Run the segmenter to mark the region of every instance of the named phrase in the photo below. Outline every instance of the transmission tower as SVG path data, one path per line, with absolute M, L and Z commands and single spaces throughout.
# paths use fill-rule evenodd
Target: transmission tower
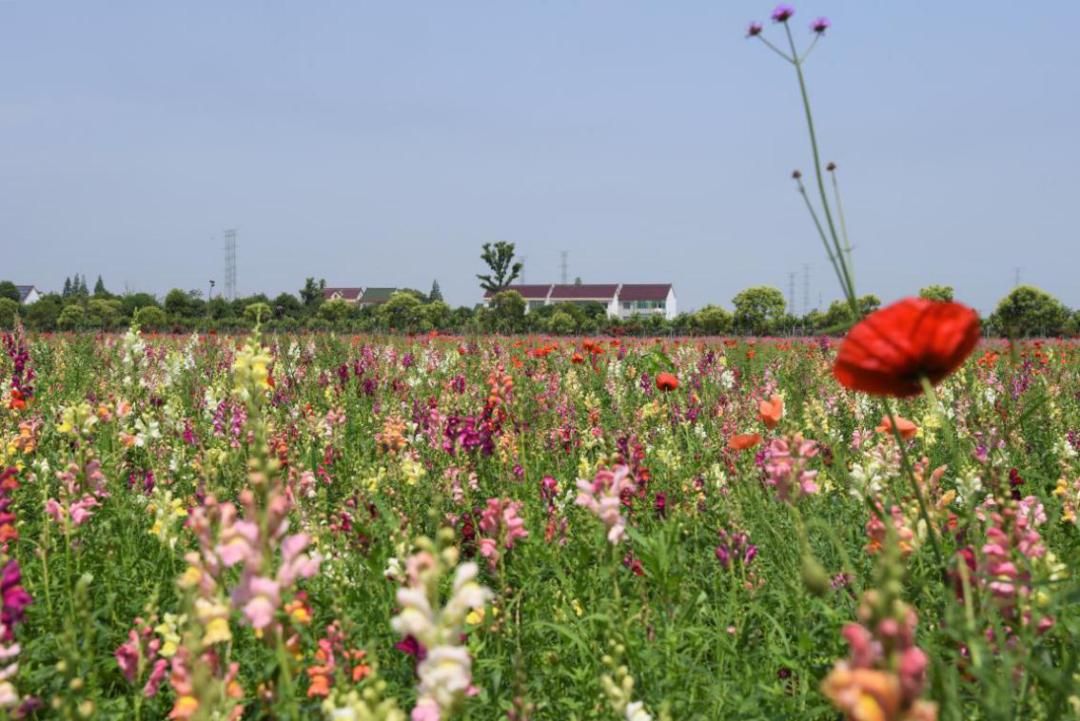
M 225 245 L 225 272 L 224 295 L 230 301 L 236 298 L 237 254 L 237 229 L 228 229 L 224 231 Z
M 560 252 L 561 258 L 560 268 L 561 270 L 561 284 L 566 285 L 568 282 L 568 251 L 564 250 Z
M 810 268 L 809 264 L 803 264 L 803 306 L 802 311 L 804 315 L 810 311 Z

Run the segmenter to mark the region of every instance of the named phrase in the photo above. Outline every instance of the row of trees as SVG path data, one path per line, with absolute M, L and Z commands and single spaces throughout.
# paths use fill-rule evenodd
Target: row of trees
M 601 303 L 549 305 L 527 311 L 524 299 L 512 290 L 495 291 L 488 306 L 451 308 L 444 300 L 436 280 L 428 294 L 412 289 L 399 290 L 382 306 L 361 307 L 342 300 L 324 300 L 325 281 L 308 278 L 298 294 L 282 293 L 274 297 L 257 294 L 229 301 L 219 296 L 206 301 L 198 291 L 170 290 L 161 301 L 149 293 L 110 294 L 99 279 L 93 294 L 82 292 L 83 280 L 78 278 L 68 295 L 49 293 L 31 305 L 21 306 L 15 285 L 0 281 L 0 327 L 10 328 L 18 315 L 33 330 L 117 330 L 134 323 L 145 329 L 177 332 L 248 329 L 260 322 L 268 331 L 317 330 L 418 333 L 432 330 L 469 333 L 548 333 L 560 335 L 607 333 L 639 335 L 814 335 L 843 333 L 854 320 L 849 304 L 838 300 L 822 311 L 816 309 L 801 317 L 790 314 L 782 291 L 764 285 L 743 290 L 732 299 L 732 310 L 712 304 L 669 321 L 660 316 L 642 316 L 624 320 L 608 318 Z M 983 323 L 990 334 L 1013 337 L 1080 335 L 1080 311 L 1074 312 L 1048 293 L 1028 285 L 1011 291 Z M 937 300 L 952 300 L 951 286 L 927 286 L 920 295 Z M 859 298 L 860 314 L 867 314 L 880 306 L 880 300 L 872 294 Z

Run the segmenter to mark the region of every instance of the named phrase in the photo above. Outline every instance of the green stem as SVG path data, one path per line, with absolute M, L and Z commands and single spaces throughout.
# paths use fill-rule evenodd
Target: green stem
M 821 33 L 815 33 L 814 38 L 811 43 L 807 49 L 799 59 L 799 63 L 804 63 L 816 46 L 821 36 Z
M 800 178 L 796 178 L 799 192 L 803 199 L 811 216 L 823 244 L 823 246 L 832 265 L 845 296 L 849 295 L 845 278 L 837 259 L 830 246 L 819 218 L 806 192 L 805 187 Z
M 766 39 L 761 35 L 756 36 L 771 50 L 787 61 L 794 64 L 795 60 L 786 54 Z
M 850 270 L 844 262 L 838 235 L 826 193 L 814 123 L 804 76 L 789 24 L 785 22 L 784 25 L 795 66 L 812 148 L 815 175 L 825 216 L 836 254 L 839 259 L 846 281 L 843 285 L 854 314 L 856 318 L 860 317 L 852 275 Z
M 834 169 L 830 173 L 832 182 L 840 227 L 841 235 L 843 242 L 843 247 L 846 257 L 847 267 L 852 268 L 851 247 L 847 230 L 845 217 L 842 206 L 836 173 Z

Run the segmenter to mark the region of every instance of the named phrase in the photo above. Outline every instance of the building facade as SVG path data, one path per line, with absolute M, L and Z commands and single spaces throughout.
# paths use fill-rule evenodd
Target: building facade
M 381 305 L 389 300 L 397 288 L 387 287 L 328 287 L 323 290 L 324 300 L 342 300 L 351 304 L 366 307 Z
M 566 303 L 583 305 L 591 303 L 599 303 L 605 306 L 608 316 L 626 319 L 636 316 L 658 315 L 670 320 L 677 316 L 677 300 L 672 284 L 520 284 L 507 286 L 507 290 L 518 292 L 526 302 L 526 312 L 538 307 Z M 484 296 L 485 302 L 490 302 L 491 292 L 486 292 Z
M 41 297 L 35 286 L 31 285 L 16 285 L 20 298 L 20 303 L 26 305 L 35 303 Z

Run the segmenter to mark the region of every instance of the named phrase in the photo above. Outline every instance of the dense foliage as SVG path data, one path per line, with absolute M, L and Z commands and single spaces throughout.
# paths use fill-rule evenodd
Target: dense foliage
M 45 294 L 38 302 L 20 308 L 17 302 L 0 296 L 0 328 L 11 329 L 18 315 L 33 330 L 119 330 L 133 323 L 147 330 L 174 332 L 243 331 L 252 329 L 258 320 L 268 331 L 335 330 L 343 332 L 422 333 L 433 331 L 460 333 L 540 333 L 553 335 L 604 334 L 639 336 L 676 335 L 710 336 L 733 334 L 755 336 L 840 335 L 854 322 L 853 312 L 844 301 L 834 301 L 824 310 L 813 309 L 802 316 L 792 315 L 780 290 L 762 285 L 746 289 L 733 296 L 731 310 L 711 304 L 668 320 L 658 315 L 643 315 L 625 319 L 609 318 L 602 303 L 558 304 L 529 309 L 515 291 L 499 291 L 484 306 L 451 308 L 444 300 L 436 280 L 429 294 L 403 288 L 382 305 L 365 307 L 338 300 L 323 300 L 324 283 L 309 277 L 299 296 L 285 292 L 272 297 L 260 293 L 230 301 L 215 295 L 208 304 L 197 291 L 170 290 L 162 302 L 147 292 L 113 296 L 99 283 L 98 293 Z M 988 320 L 987 329 L 996 336 L 1045 337 L 1080 335 L 1080 311 L 1072 312 L 1057 299 L 1043 291 L 1025 286 L 1009 293 Z M 952 287 L 935 285 L 924 288 L 919 295 L 936 300 L 951 300 Z M 856 300 L 861 316 L 881 306 L 876 295 L 863 295 Z

